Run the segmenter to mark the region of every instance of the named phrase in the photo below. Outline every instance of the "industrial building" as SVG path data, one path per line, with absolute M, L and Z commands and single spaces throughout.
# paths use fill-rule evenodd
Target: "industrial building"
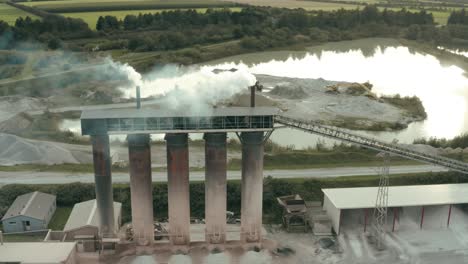
M 428 209 L 436 207 L 444 213 L 437 213 L 437 217 L 441 217 L 444 226 L 449 226 L 451 221 L 451 211 L 453 205 L 468 204 L 468 184 L 464 184 L 448 184 L 426 185 L 396 186 L 390 186 L 388 193 L 388 207 L 389 213 L 387 230 L 394 231 L 398 229 L 399 216 L 404 213 L 413 215 L 420 228 L 424 228 L 425 221 L 431 221 L 425 217 Z M 347 213 L 354 212 L 358 217 L 358 222 L 362 227 L 365 232 L 372 219 L 372 213 L 375 206 L 375 197 L 377 197 L 378 187 L 355 187 L 353 188 L 342 188 L 322 189 L 324 196 L 324 201 L 323 208 L 331 220 L 335 233 L 339 234 L 343 224 L 342 221 L 350 222 L 351 219 L 346 218 Z
M 56 209 L 56 196 L 36 191 L 18 196 L 9 208 L 3 217 L 2 220 L 3 229 L 5 233 L 21 232 L 43 230 L 47 229 L 49 223 Z
M 86 236 L 92 236 L 95 240 L 98 236 L 99 216 L 97 212 L 97 204 L 95 199 L 75 204 L 69 217 L 63 229 L 64 233 L 63 241 L 73 241 L 81 237 Z M 114 201 L 114 215 L 115 223 L 113 231 L 117 233 L 119 228 L 121 225 L 121 212 L 122 204 Z
M 262 237 L 263 145 L 273 130 L 276 108 L 260 107 L 230 107 L 228 108 L 214 108 L 207 113 L 172 112 L 150 109 L 120 109 L 83 111 L 81 118 L 82 134 L 91 136 L 95 174 L 97 209 L 99 216 L 99 232 L 104 241 L 111 241 L 116 235 L 114 230 L 115 224 L 113 201 L 109 141 L 109 134 L 128 134 L 133 240 L 137 245 L 152 245 L 154 241 L 153 205 L 151 167 L 150 134 L 165 133 L 167 152 L 169 235 L 170 244 L 178 246 L 189 246 L 191 242 L 190 233 L 190 223 L 188 133 L 204 133 L 206 162 L 205 191 L 206 198 L 205 211 L 206 226 L 205 231 L 205 242 L 212 245 L 224 245 L 226 241 L 226 206 L 227 132 L 237 132 L 242 145 L 242 179 L 240 240 L 246 243 L 262 243 Z
M 202 113 L 167 111 L 159 109 L 141 109 L 137 88 L 137 109 L 111 109 L 82 111 L 81 124 L 82 135 L 90 136 L 92 144 L 96 194 L 96 209 L 99 216 L 98 233 L 100 243 L 119 252 L 151 252 L 157 247 L 168 249 L 174 252 L 181 250 L 188 252 L 192 245 L 202 245 L 191 237 L 190 217 L 189 170 L 189 146 L 188 134 L 193 133 L 203 133 L 205 142 L 205 239 L 202 243 L 212 249 L 223 249 L 227 246 L 241 245 L 245 248 L 262 246 L 264 241 L 262 233 L 263 167 L 264 144 L 274 130 L 274 123 L 341 140 L 368 148 L 445 167 L 464 173 L 468 173 L 468 167 L 465 163 L 404 148 L 396 144 L 391 144 L 353 134 L 341 129 L 322 125 L 316 122 L 297 119 L 278 114 L 276 108 L 264 107 L 255 107 L 254 89 L 251 89 L 251 107 L 216 107 Z M 131 198 L 132 230 L 132 239 L 117 238 L 113 198 L 109 136 L 115 134 L 127 135 L 128 145 Z M 329 234 L 329 217 L 336 233 L 340 232 L 341 219 L 345 209 L 365 209 L 365 227 L 367 223 L 367 210 L 376 206 L 375 199 L 378 195 L 378 188 L 357 188 L 353 190 L 345 189 L 324 189 L 325 197 L 324 208 L 328 217 L 320 213 L 312 221 L 317 224 L 316 234 Z M 151 156 L 150 134 L 165 134 L 167 162 L 168 192 L 168 241 L 154 241 L 155 233 L 154 218 L 161 212 L 153 212 Z M 226 141 L 228 132 L 235 132 L 242 145 L 240 240 L 236 241 L 227 241 L 226 210 L 226 192 L 227 146 Z M 401 198 L 389 199 L 388 207 L 422 206 L 422 219 L 425 207 L 444 199 L 423 200 L 413 196 L 418 192 L 407 187 L 391 187 L 390 193 Z M 450 205 L 464 202 L 447 199 L 441 203 Z M 419 187 L 421 194 L 424 187 Z M 411 197 L 406 200 L 400 197 Z M 382 207 L 387 208 L 386 202 Z

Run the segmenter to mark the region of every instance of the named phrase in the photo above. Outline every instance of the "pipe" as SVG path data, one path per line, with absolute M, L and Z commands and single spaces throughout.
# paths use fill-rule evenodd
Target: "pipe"
M 176 134 L 168 133 L 165 137 L 167 149 L 168 192 L 169 233 L 172 244 L 177 245 L 187 245 L 190 241 L 190 209 L 189 186 L 189 168 L 188 145 L 188 133 L 180 133 Z
M 420 229 L 422 229 L 424 218 L 425 208 L 426 207 L 422 206 L 421 214 Z
M 151 165 L 150 135 L 146 134 L 129 134 L 128 139 L 129 162 L 131 197 L 131 206 L 133 233 L 134 241 L 141 245 L 146 245 L 151 244 L 154 240 L 154 226 L 152 188 Z
M 364 226 L 364 232 L 366 232 L 367 228 L 368 214 L 368 208 L 364 209 L 365 211 Z
M 250 87 L 251 93 L 250 100 L 251 98 L 250 103 L 250 107 L 255 107 L 255 101 L 256 97 L 255 99 L 256 93 L 255 94 L 256 85 L 256 84 Z
M 393 208 L 393 221 L 392 232 L 396 231 L 395 230 L 396 222 L 396 220 L 398 216 L 398 208 Z
M 226 212 L 227 194 L 226 185 L 227 163 L 226 133 L 204 133 L 205 145 L 205 222 L 206 220 L 205 238 L 208 243 L 217 244 L 226 242 Z
M 241 134 L 242 148 L 242 176 L 241 207 L 241 241 L 248 242 L 261 242 L 262 220 L 262 208 L 263 186 L 263 178 L 264 132 L 244 132 Z
M 108 135 L 92 135 L 91 138 L 93 154 L 93 159 L 95 179 L 95 183 L 96 201 L 99 218 L 99 230 L 100 236 L 106 238 L 111 237 L 115 237 L 115 225 L 113 201 L 113 194 L 111 172 L 111 165 L 109 145 L 109 139 Z
M 4 242 L 3 237 L 3 233 L 0 229 L 0 245 L 3 245 Z
M 450 221 L 451 219 L 452 205 L 449 205 L 449 209 L 447 223 L 447 227 L 449 227 Z
M 136 108 L 139 109 L 141 108 L 141 99 L 140 90 L 140 86 L 136 86 Z

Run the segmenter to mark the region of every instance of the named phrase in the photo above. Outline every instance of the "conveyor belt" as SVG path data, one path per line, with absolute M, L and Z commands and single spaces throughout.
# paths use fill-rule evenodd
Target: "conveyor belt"
M 355 134 L 343 129 L 331 126 L 324 125 L 317 122 L 302 120 L 279 115 L 275 116 L 275 122 L 280 124 L 307 132 L 320 135 L 355 144 L 371 149 L 396 155 L 406 158 L 427 163 L 444 167 L 454 171 L 457 171 L 468 175 L 468 163 L 436 155 L 432 155 L 403 147 L 397 144 L 388 143 L 371 138 Z

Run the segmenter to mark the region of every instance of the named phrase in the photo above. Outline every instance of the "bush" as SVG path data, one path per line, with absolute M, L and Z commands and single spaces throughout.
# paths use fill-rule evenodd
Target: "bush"
M 49 49 L 54 50 L 55 50 L 61 47 L 62 45 L 61 46 L 61 41 L 57 38 L 53 37 L 55 38 L 51 38 L 48 42 L 47 45 Z
M 262 50 L 265 48 L 265 44 L 259 39 L 255 37 L 244 37 L 240 42 L 240 46 L 243 48 L 250 50 Z
M 445 148 L 450 147 L 455 149 L 456 148 L 467 148 L 468 146 L 468 133 L 464 133 L 462 134 L 457 136 L 450 140 L 443 138 L 441 138 L 431 137 L 427 139 L 425 138 L 415 139 L 413 143 L 414 144 L 425 144 L 430 145 L 434 147 L 441 148 Z

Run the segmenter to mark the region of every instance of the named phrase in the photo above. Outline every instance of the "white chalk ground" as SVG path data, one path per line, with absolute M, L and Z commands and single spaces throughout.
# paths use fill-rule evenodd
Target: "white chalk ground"
M 2 96 L 0 99 L 0 123 L 11 118 L 17 114 L 24 112 L 43 109 L 47 107 L 45 100 L 35 98 L 31 97 L 17 96 Z
M 198 242 L 205 241 L 205 224 L 191 224 L 190 227 L 190 240 L 193 242 Z M 226 227 L 226 239 L 235 241 L 240 240 L 240 224 L 228 224 Z M 169 224 L 167 223 L 163 223 L 164 226 L 167 231 L 169 228 Z M 264 228 L 261 233 L 265 236 L 267 232 Z
M 7 166 L 19 164 L 52 164 L 75 163 L 92 163 L 92 149 L 90 145 L 81 145 L 28 139 L 9 134 L 0 133 L 0 165 Z M 165 145 L 154 145 L 151 147 L 152 167 L 165 167 L 167 163 L 166 158 L 166 149 Z M 190 146 L 189 162 L 191 167 L 204 167 L 204 146 Z M 121 162 L 128 163 L 128 148 L 124 146 L 111 145 L 110 152 L 113 162 Z M 240 159 L 241 155 L 240 151 L 228 150 L 228 160 L 235 158 Z
M 63 144 L 53 142 L 33 140 L 23 138 L 9 134 L 0 133 L 0 165 L 31 164 L 50 164 L 73 163 L 79 163 L 85 159 L 82 153 L 69 149 Z
M 258 81 L 267 88 L 279 87 L 291 94 L 292 98 L 282 95 L 278 96 L 270 93 L 262 93 L 271 100 L 283 110 L 287 110 L 283 114 L 287 116 L 317 121 L 318 120 L 325 123 L 332 124 L 336 122 L 352 121 L 362 129 L 364 129 L 383 122 L 408 124 L 421 118 L 414 118 L 409 116 L 406 111 L 388 103 L 385 103 L 375 99 L 371 99 L 363 95 L 359 96 L 350 95 L 343 92 L 339 94 L 332 94 L 326 93 L 327 89 L 327 85 L 335 84 L 340 82 L 318 79 L 292 78 L 271 76 L 267 75 L 256 75 Z M 300 91 L 297 98 L 293 96 Z
M 406 208 L 400 215 L 400 219 L 397 223 L 395 232 L 388 232 L 385 238 L 386 249 L 382 251 L 377 251 L 368 236 L 369 232 L 365 234 L 363 232 L 362 217 L 354 215 L 351 220 L 352 223 L 344 226 L 343 231 L 338 238 L 343 254 L 341 260 L 335 263 L 441 263 L 449 264 L 468 263 L 468 216 L 460 208 L 454 207 L 452 209 L 450 227 L 446 228 L 448 213 L 448 206 L 439 206 L 435 207 L 426 207 L 424 220 L 422 229 L 420 229 L 420 217 L 421 207 Z M 391 230 L 393 216 L 390 212 L 388 222 L 388 230 Z M 368 225 L 368 231 L 372 229 Z
M 345 218 L 350 221 L 343 226 L 342 232 L 336 239 L 339 243 L 328 249 L 321 248 L 319 241 L 320 237 L 314 236 L 310 233 L 287 233 L 280 228 L 266 227 L 268 233 L 266 237 L 278 241 L 281 247 L 293 248 L 294 253 L 287 256 L 278 254 L 265 250 L 258 252 L 251 251 L 244 253 L 234 252 L 226 252 L 215 254 L 198 255 L 194 258 L 189 255 L 175 255 L 162 262 L 157 262 L 158 256 L 142 256 L 127 258 L 123 263 L 136 263 L 150 264 L 155 263 L 192 264 L 221 264 L 225 263 L 246 264 L 346 264 L 360 263 L 399 264 L 453 264 L 468 263 L 468 215 L 457 207 L 452 207 L 450 228 L 446 227 L 448 212 L 448 206 L 426 207 L 423 229 L 419 229 L 420 219 L 420 207 L 408 208 L 401 212 L 396 231 L 391 233 L 391 227 L 393 215 L 389 213 L 388 232 L 385 239 L 386 249 L 381 251 L 376 249 L 368 236 L 369 232 L 363 233 L 363 215 L 359 210 L 346 214 Z

